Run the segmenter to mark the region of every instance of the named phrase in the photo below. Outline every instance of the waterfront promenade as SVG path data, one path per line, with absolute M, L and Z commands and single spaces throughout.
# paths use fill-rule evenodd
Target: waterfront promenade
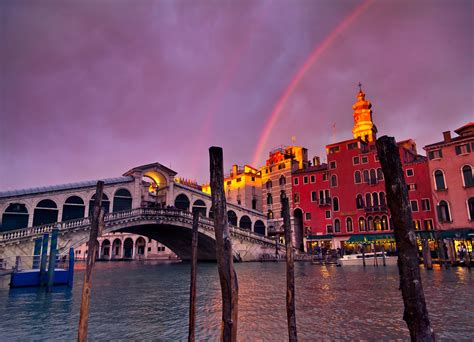
M 295 269 L 298 334 L 301 341 L 311 341 L 323 339 L 409 339 L 408 331 L 402 317 L 403 305 L 398 286 L 398 269 L 394 267 L 341 267 L 312 265 L 308 263 L 297 263 Z M 189 263 L 176 263 L 109 262 L 95 264 L 89 326 L 90 338 L 94 340 L 144 340 L 179 341 L 187 339 L 187 319 L 189 292 Z M 74 288 L 55 288 L 51 295 L 40 289 L 8 289 L 8 277 L 0 277 L 0 329 L 3 341 L 20 340 L 44 340 L 63 341 L 76 339 L 83 275 L 83 270 L 77 270 Z M 239 339 L 243 341 L 283 341 L 287 339 L 285 301 L 285 265 L 281 263 L 236 263 L 239 280 Z M 430 318 L 438 338 L 457 340 L 472 340 L 474 336 L 474 274 L 466 268 L 438 269 L 437 265 L 433 271 L 421 270 Z M 220 332 L 220 289 L 216 266 L 213 262 L 198 265 L 197 316 L 196 340 L 218 340 Z

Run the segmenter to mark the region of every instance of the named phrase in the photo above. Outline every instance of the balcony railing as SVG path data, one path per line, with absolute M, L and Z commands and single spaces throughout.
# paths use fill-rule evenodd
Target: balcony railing
M 368 213 L 388 213 L 388 207 L 385 205 L 380 205 L 376 206 L 369 206 L 364 208 L 365 212 Z
M 321 197 L 318 201 L 318 205 L 321 207 L 326 206 L 330 206 L 331 204 L 331 198 L 322 198 L 321 200 Z

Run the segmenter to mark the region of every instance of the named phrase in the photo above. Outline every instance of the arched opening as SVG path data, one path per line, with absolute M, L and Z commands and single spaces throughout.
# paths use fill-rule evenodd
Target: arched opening
M 355 171 L 354 178 L 355 184 L 357 184 L 361 183 L 361 175 L 360 171 L 356 170 L 358 171 Z
M 468 211 L 469 217 L 471 221 L 474 221 L 474 197 L 470 197 L 468 201 Z
M 139 237 L 136 241 L 136 255 L 137 255 L 139 259 L 143 259 L 145 256 L 146 241 L 145 240 L 143 237 Z
M 184 194 L 181 194 L 177 196 L 175 200 L 175 204 L 174 204 L 176 208 L 181 210 L 188 211 L 189 211 L 190 203 L 190 201 L 188 197 Z
M 123 258 L 128 259 L 132 259 L 133 257 L 133 240 L 130 238 L 126 238 L 123 245 L 124 245 L 123 250 Z
M 132 209 L 132 197 L 130 192 L 126 189 L 120 189 L 115 192 L 113 203 L 113 212 L 117 212 L 121 211 L 130 210 Z
M 446 186 L 443 172 L 440 170 L 436 170 L 434 173 L 435 182 L 436 190 L 445 190 L 446 188 Z
M 373 231 L 374 229 L 373 221 L 373 217 L 369 216 L 367 219 L 367 230 L 369 231 Z
M 337 187 L 337 177 L 336 175 L 332 175 L 331 177 L 330 184 L 331 182 L 331 187 Z
M 199 213 L 201 217 L 206 217 L 207 209 L 205 202 L 199 199 L 193 203 L 192 210 L 193 213 Z
M 101 205 L 103 209 L 105 214 L 109 213 L 110 207 L 110 202 L 108 196 L 104 193 L 103 192 L 102 199 L 102 205 Z M 94 194 L 89 202 L 89 217 L 91 217 L 93 216 L 94 204 L 96 196 L 96 194 Z
M 232 210 L 230 210 L 227 213 L 229 225 L 230 224 L 234 226 L 237 226 L 237 217 L 236 213 Z
M 338 210 L 339 212 L 339 201 L 337 197 L 333 197 L 333 211 L 337 212 Z
M 372 184 L 376 184 L 377 179 L 376 176 L 376 171 L 375 169 L 371 169 L 370 172 L 370 183 Z
M 47 224 L 54 223 L 58 221 L 58 211 L 56 203 L 53 200 L 46 199 L 39 202 L 36 207 L 34 211 L 33 222 L 33 226 L 35 226 Z
M 284 186 L 286 183 L 286 179 L 284 175 L 281 175 L 279 179 L 279 184 L 280 186 Z
M 368 170 L 364 170 L 363 172 L 364 180 L 365 183 L 369 183 L 369 172 Z
M 271 193 L 268 193 L 267 196 L 267 205 L 271 205 L 273 202 Z
M 362 217 L 360 217 L 358 221 L 358 227 L 360 232 L 365 231 L 366 231 L 366 223 L 364 218 Z
M 382 226 L 380 217 L 378 216 L 377 215 L 374 219 L 374 230 L 378 231 L 382 230 Z
M 442 200 L 443 201 L 440 201 L 437 207 L 438 215 L 438 220 L 441 222 L 450 222 L 451 220 L 450 212 L 448 204 L 446 201 Z
M 296 248 L 301 251 L 304 251 L 304 242 L 303 237 L 304 239 L 303 218 L 303 212 L 300 208 L 296 208 L 293 213 L 294 217 L 295 235 L 295 248 Z
M 381 225 L 381 229 L 384 230 L 389 230 L 388 221 L 387 216 L 382 216 Z
M 122 251 L 122 243 L 120 239 L 116 239 L 113 241 L 112 248 L 112 258 L 121 258 L 122 256 L 121 249 Z
M 266 182 L 266 189 L 271 189 L 272 187 L 272 182 L 273 181 L 269 180 Z
M 261 220 L 257 220 L 254 225 L 254 232 L 261 235 L 265 235 L 265 225 Z
M 250 218 L 246 215 L 245 215 L 241 217 L 239 224 L 240 227 L 244 229 L 251 230 L 252 223 Z
M 346 222 L 346 228 L 347 232 L 352 232 L 353 230 L 353 224 L 352 219 L 351 217 L 347 217 Z
M 364 202 L 361 194 L 358 194 L 356 198 L 356 208 L 359 209 L 363 209 L 364 207 Z
M 85 205 L 83 199 L 78 196 L 71 196 L 66 199 L 64 206 L 63 204 L 62 222 L 63 221 L 64 221 L 82 218 L 85 216 Z
M 340 220 L 339 219 L 335 219 L 334 224 L 334 229 L 335 233 L 339 233 L 341 230 L 340 224 Z
M 473 187 L 474 185 L 474 176 L 472 168 L 470 165 L 464 165 L 462 168 L 462 172 L 464 184 L 465 187 Z
M 101 253 L 100 254 L 102 259 L 110 259 L 110 248 L 111 244 L 109 240 L 107 239 L 105 239 L 102 243 L 101 249 Z
M 370 193 L 366 193 L 365 198 L 366 196 L 365 201 L 365 203 L 366 207 L 370 207 L 368 208 L 372 207 L 371 195 Z
M 6 209 L 2 216 L 2 222 L 1 231 L 5 231 L 17 229 L 26 228 L 28 225 L 29 214 L 25 204 L 19 203 L 11 203 Z
M 373 206 L 377 207 L 378 205 L 379 207 L 379 196 L 377 192 L 374 192 L 372 195 L 372 200 Z

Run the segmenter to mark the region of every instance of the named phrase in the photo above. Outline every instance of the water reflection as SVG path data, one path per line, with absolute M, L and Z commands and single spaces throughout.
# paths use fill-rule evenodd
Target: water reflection
M 398 287 L 398 271 L 396 267 L 330 267 L 299 263 L 295 266 L 297 318 L 299 340 L 306 341 L 324 339 L 408 339 L 409 335 L 402 317 L 403 305 Z M 89 329 L 91 339 L 148 340 L 178 341 L 187 339 L 189 288 L 189 263 L 174 264 L 113 262 L 96 264 L 93 280 Z M 0 328 L 3 340 L 72 340 L 76 338 L 83 277 L 83 271 L 77 271 L 74 289 L 56 288 L 51 295 L 36 289 L 7 290 L 7 282 L 0 278 Z M 284 263 L 248 263 L 236 265 L 239 283 L 239 339 L 243 341 L 280 341 L 287 340 L 285 299 L 286 275 Z M 421 272 L 430 315 L 437 337 L 456 340 L 474 338 L 474 311 L 472 307 L 474 300 L 473 274 L 466 269 L 439 269 Z M 218 340 L 220 335 L 221 304 L 219 280 L 215 264 L 207 263 L 198 265 L 197 320 L 197 340 Z

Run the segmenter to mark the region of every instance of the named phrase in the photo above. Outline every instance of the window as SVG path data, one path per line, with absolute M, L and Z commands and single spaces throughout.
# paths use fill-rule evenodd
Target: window
M 252 183 L 253 182 L 255 181 L 255 177 L 252 176 L 251 179 Z
M 333 211 L 339 211 L 339 202 L 337 197 L 335 197 L 332 199 L 333 205 Z
M 431 209 L 430 204 L 430 200 L 428 199 L 422 199 L 421 202 L 421 206 L 423 211 L 430 211 Z
M 327 210 L 329 211 L 325 211 L 325 215 L 326 219 L 330 219 L 331 217 L 331 211 Z
M 317 195 L 316 191 L 312 191 L 311 194 L 311 202 L 316 202 L 317 200 Z
M 307 221 L 311 220 L 311 213 L 307 213 L 309 212 L 305 213 L 305 220 Z
M 326 226 L 327 234 L 332 234 L 333 232 L 332 225 L 328 225 Z
M 385 206 L 386 204 L 385 194 L 384 192 L 380 192 L 379 196 L 380 200 L 380 204 L 381 206 Z
M 368 162 L 368 157 L 366 156 L 364 156 L 360 159 L 362 159 L 362 164 L 367 164 Z
M 330 169 L 336 169 L 337 163 L 336 165 L 336 161 L 330 161 Z
M 433 230 L 433 220 L 431 219 L 425 219 L 424 222 L 424 229 L 427 230 Z
M 348 151 L 349 150 L 353 150 L 358 148 L 358 143 L 356 142 L 351 142 L 353 143 L 349 143 L 347 146 Z
M 336 153 L 340 151 L 340 147 L 339 146 L 336 146 L 329 148 L 329 154 L 331 154 Z
M 323 174 L 323 181 L 327 181 L 328 179 L 328 173 L 326 172 L 324 173 Z
M 269 192 L 267 195 L 267 205 L 271 205 L 273 203 L 272 196 Z
M 356 172 L 355 170 L 354 177 L 355 184 L 360 184 L 361 182 L 361 175 L 360 171 L 357 170 Z
M 346 220 L 346 226 L 347 232 L 352 232 L 353 230 L 353 224 L 351 216 L 350 218 L 349 216 Z
M 434 173 L 435 182 L 436 190 L 446 190 L 446 186 L 444 178 L 444 173 L 440 170 L 436 170 Z
M 334 224 L 334 231 L 337 233 L 341 231 L 340 222 L 340 220 L 339 219 L 335 219 Z
M 361 209 L 364 208 L 364 202 L 361 194 L 358 194 L 356 198 L 356 207 L 357 209 Z
M 269 180 L 266 182 L 266 187 L 267 189 L 271 189 L 272 187 L 272 182 L 273 181 Z
M 303 183 L 306 184 L 308 183 L 308 176 L 304 176 L 303 179 Z
M 331 178 L 331 187 L 337 187 L 337 177 L 336 175 L 332 175 Z
M 300 203 L 300 197 L 299 193 L 295 193 L 293 194 L 294 200 L 294 202 L 295 204 Z
M 442 157 L 442 153 L 441 149 L 437 149 L 439 150 L 435 150 L 428 152 L 428 157 L 430 160 L 437 159 L 441 159 Z
M 379 216 L 376 216 L 374 219 L 374 230 L 378 231 L 382 230 L 382 225 L 381 220 Z
M 368 170 L 364 170 L 363 172 L 364 180 L 365 183 L 369 183 L 369 172 Z
M 456 146 L 455 145 L 455 149 L 456 155 L 458 155 L 467 154 L 471 152 L 471 149 L 469 143 L 468 143 L 460 145 Z
M 311 183 L 315 183 L 316 180 L 315 175 L 311 175 L 310 177 L 310 181 Z
M 369 216 L 367 220 L 367 231 L 373 231 L 374 229 L 374 225 L 373 218 Z
M 418 212 L 418 201 L 416 200 L 411 200 L 410 203 L 412 212 Z
M 297 186 L 299 185 L 299 178 L 295 177 L 294 180 L 294 185 Z
M 410 177 L 414 176 L 414 170 L 412 169 L 407 169 L 406 172 L 407 177 Z
M 474 185 L 474 176 L 472 168 L 470 165 L 464 165 L 462 168 L 462 173 L 464 185 L 466 188 L 469 187 L 473 187 Z
M 387 216 L 382 216 L 381 226 L 382 230 L 386 230 L 390 229 L 388 227 L 388 221 Z
M 474 221 L 474 197 L 470 197 L 468 201 L 468 211 L 469 217 L 471 221 Z
M 372 195 L 372 200 L 373 206 L 378 206 L 379 204 L 379 196 L 377 192 L 374 192 Z
M 285 168 L 285 164 L 283 163 L 282 163 L 278 165 L 278 170 L 281 170 Z
M 368 193 L 364 196 L 366 197 L 365 200 L 366 207 L 371 207 L 372 205 L 372 197 L 370 193 Z
M 366 223 L 364 218 L 362 217 L 360 217 L 358 223 L 359 231 L 365 231 L 366 229 Z
M 384 177 L 383 172 L 381 168 L 377 168 L 377 179 L 380 180 L 384 180 Z
M 407 185 L 409 191 L 415 191 L 417 188 L 416 184 L 412 183 Z
M 270 210 L 268 210 L 267 217 L 269 219 L 273 219 L 274 217 L 273 212 Z
M 241 182 L 241 178 L 240 177 L 236 179 L 236 182 Z
M 421 224 L 420 220 L 413 220 L 414 229 L 417 230 L 421 230 Z
M 437 207 L 438 215 L 438 220 L 445 223 L 447 222 L 451 222 L 451 220 L 449 208 L 448 204 L 446 201 L 442 200 L 443 201 L 440 201 Z
M 359 156 L 355 156 L 357 157 L 353 157 L 353 165 L 358 165 L 360 164 L 360 160 Z
M 376 170 L 375 169 L 371 169 L 370 172 L 370 184 L 375 185 L 373 184 L 377 184 Z
M 231 185 L 231 181 L 227 181 L 227 185 L 230 186 Z
M 286 179 L 284 175 L 281 175 L 279 179 L 279 184 L 280 186 L 284 186 L 286 183 Z

